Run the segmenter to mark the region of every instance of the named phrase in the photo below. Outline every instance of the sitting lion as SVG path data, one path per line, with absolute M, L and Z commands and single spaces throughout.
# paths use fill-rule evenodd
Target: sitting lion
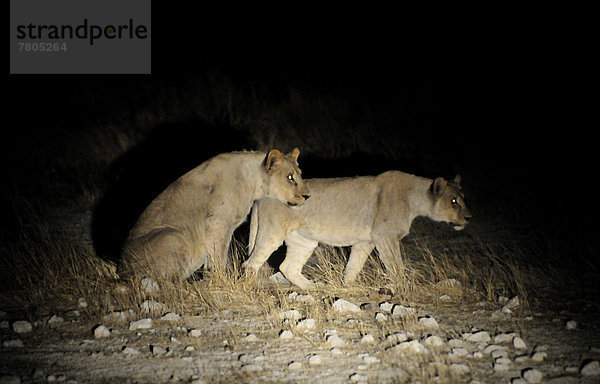
M 253 152 L 236 152 L 220 154 L 208 160 L 179 178 L 154 199 L 140 216 L 130 233 L 124 245 L 121 260 L 118 266 L 118 273 L 121 278 L 140 277 L 153 277 L 158 279 L 187 278 L 202 266 L 212 269 L 224 269 L 228 262 L 227 255 L 233 231 L 245 220 L 255 200 L 266 198 L 275 199 L 290 206 L 299 206 L 311 195 L 302 179 L 297 160 L 300 151 L 296 148 L 286 156 L 274 148 L 269 153 Z
M 462 229 L 472 216 L 465 204 L 458 175 L 452 182 L 439 178 L 432 180 L 397 171 L 388 171 L 377 176 L 304 180 L 311 191 L 312 197 L 302 207 L 291 209 L 275 201 L 263 200 L 256 202 L 252 212 L 250 226 L 250 257 L 243 265 L 247 272 L 256 272 L 275 250 L 285 241 L 287 248 L 286 256 L 279 269 L 289 281 L 304 289 L 313 283 L 301 274 L 302 268 L 319 242 L 335 246 L 353 246 L 344 273 L 343 283 L 350 283 L 356 279 L 372 249 L 377 248 L 380 259 L 388 272 L 403 273 L 399 241 L 408 234 L 413 220 L 418 216 L 425 216 L 434 220 L 452 223 L 457 230 Z

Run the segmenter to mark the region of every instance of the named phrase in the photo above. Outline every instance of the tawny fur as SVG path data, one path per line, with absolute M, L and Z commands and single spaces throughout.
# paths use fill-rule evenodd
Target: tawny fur
M 452 223 L 456 229 L 463 229 L 471 215 L 463 200 L 459 175 L 452 181 L 439 178 L 432 180 L 397 171 L 388 171 L 377 176 L 327 179 L 310 179 L 304 180 L 311 192 L 311 199 L 295 210 L 275 201 L 260 200 L 256 202 L 253 208 L 250 225 L 249 259 L 244 263 L 245 270 L 250 273 L 256 272 L 276 249 L 285 241 L 287 248 L 287 254 L 279 269 L 289 281 L 301 288 L 308 288 L 313 283 L 301 274 L 302 268 L 319 243 L 337 246 L 353 246 L 344 273 L 344 283 L 350 283 L 355 280 L 372 250 L 376 248 L 380 258 L 387 271 L 397 274 L 403 273 L 403 263 L 401 258 L 399 240 L 409 233 L 412 221 L 418 216 L 425 216 L 434 220 Z
M 152 277 L 160 279 L 185 279 L 202 266 L 213 269 L 224 269 L 228 263 L 227 255 L 233 231 L 246 219 L 254 201 L 264 198 L 271 198 L 290 205 L 301 205 L 310 194 L 303 181 L 297 160 L 300 151 L 296 148 L 292 153 L 285 155 L 275 149 L 268 153 L 256 152 L 236 152 L 220 154 L 208 160 L 179 178 L 154 199 L 141 215 L 126 240 L 118 270 L 119 277 Z

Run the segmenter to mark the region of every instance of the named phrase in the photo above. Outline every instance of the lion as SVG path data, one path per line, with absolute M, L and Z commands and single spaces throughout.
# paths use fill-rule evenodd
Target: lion
M 265 198 L 274 199 L 289 206 L 301 206 L 311 195 L 301 176 L 297 160 L 300 152 L 297 147 L 286 156 L 276 149 L 267 152 L 238 152 L 224 153 L 211 158 L 182 176 L 170 185 L 152 201 L 140 216 L 125 242 L 117 272 L 120 278 L 149 277 L 160 279 L 186 279 L 201 267 L 213 270 L 224 270 L 229 262 L 227 256 L 233 231 L 246 219 L 254 201 Z
M 315 284 L 301 274 L 302 268 L 319 243 L 335 246 L 351 246 L 351 252 L 343 276 L 343 282 L 348 285 L 355 280 L 371 252 L 376 248 L 380 259 L 388 273 L 396 273 L 399 277 L 405 271 L 400 254 L 400 240 L 409 233 L 412 221 L 419 216 L 424 216 L 436 221 L 451 223 L 457 231 L 463 229 L 472 216 L 465 204 L 459 176 L 450 181 L 440 177 L 433 180 L 397 171 L 390 171 L 374 176 L 304 180 L 313 195 L 302 207 L 291 209 L 275 201 L 262 200 L 255 203 L 251 214 L 249 250 L 250 256 L 243 266 L 247 274 L 255 274 L 273 252 L 285 241 L 287 248 L 286 256 L 279 269 L 290 282 L 303 289 Z

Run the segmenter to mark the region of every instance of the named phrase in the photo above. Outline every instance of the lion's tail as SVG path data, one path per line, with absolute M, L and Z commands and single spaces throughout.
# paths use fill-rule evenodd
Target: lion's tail
M 254 248 L 258 230 L 258 202 L 255 202 L 252 208 L 250 221 L 249 238 L 248 251 L 248 255 L 252 255 L 251 254 Z

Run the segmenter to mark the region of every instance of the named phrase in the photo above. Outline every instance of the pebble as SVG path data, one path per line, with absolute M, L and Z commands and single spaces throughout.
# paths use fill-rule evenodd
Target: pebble
M 311 355 L 308 359 L 309 365 L 319 365 L 322 363 L 322 359 L 320 355 L 316 354 L 317 355 Z
M 297 329 L 301 331 L 306 331 L 311 330 L 315 328 L 316 324 L 315 320 L 311 318 L 307 318 L 299 321 L 296 326 L 296 330 Z
M 577 322 L 574 320 L 570 320 L 566 322 L 566 326 L 565 326 L 567 330 L 576 330 L 578 326 Z
M 600 376 L 600 362 L 596 360 L 585 363 L 582 367 L 580 373 L 584 376 Z
M 160 318 L 160 320 L 165 321 L 177 321 L 181 319 L 181 317 L 179 314 L 171 312 L 169 312 Z
M 411 340 L 413 341 L 409 341 L 403 342 L 391 348 L 392 350 L 402 352 L 421 354 L 428 354 L 429 352 L 427 348 L 426 348 L 416 340 Z
M 340 337 L 334 334 L 327 337 L 327 343 L 332 347 L 340 347 L 345 345 L 345 341 Z
M 330 349 L 330 353 L 333 355 L 342 355 L 344 354 L 343 351 L 342 351 L 338 348 L 335 347 Z
M 94 338 L 97 339 L 105 338 L 110 337 L 111 332 L 110 331 L 107 327 L 103 325 L 100 325 L 94 329 Z
M 374 343 L 375 341 L 374 337 L 370 334 L 365 334 L 361 339 L 361 343 Z
M 407 316 L 416 314 L 416 310 L 414 308 L 402 306 L 403 305 L 396 305 L 393 307 L 392 314 L 395 316 L 405 317 Z
M 148 277 L 144 277 L 140 282 L 140 288 L 143 293 L 147 296 L 149 296 L 156 295 L 160 290 L 158 283 L 153 279 Z
M 141 311 L 146 314 L 157 315 L 161 315 L 167 311 L 167 305 L 154 300 L 145 300 L 140 306 Z
M 32 324 L 27 321 L 22 320 L 18 321 L 13 322 L 13 329 L 15 333 L 19 333 L 19 334 L 23 333 L 27 333 L 32 331 Z
M 296 321 L 302 318 L 301 312 L 295 309 L 291 309 L 291 310 L 284 311 L 279 314 L 279 318 L 282 320 L 291 320 Z
M 511 342 L 516 335 L 514 334 L 516 333 L 501 333 L 494 336 L 494 342 L 497 343 L 507 343 Z
M 466 337 L 466 341 L 476 343 L 484 342 L 488 342 L 492 339 L 491 338 L 488 332 L 484 331 L 480 331 L 472 334 Z
M 421 325 L 428 329 L 436 330 L 439 329 L 439 325 L 435 319 L 436 318 L 434 318 L 430 316 L 426 316 L 424 317 L 420 317 L 418 320 Z
M 202 333 L 201 329 L 193 329 L 189 331 L 188 336 L 196 338 L 201 336 L 202 334 Z
M 23 347 L 24 345 L 24 343 L 19 339 L 12 339 L 10 340 L 6 340 L 2 341 L 2 345 L 4 348 L 19 347 Z
M 257 372 L 263 370 L 263 369 L 262 365 L 258 364 L 249 364 L 241 366 L 241 370 L 243 372 Z
M 370 364 L 379 363 L 380 361 L 380 359 L 375 356 L 373 356 L 367 355 L 369 356 L 364 356 L 363 359 L 364 362 Z
M 459 339 L 452 339 L 448 341 L 448 343 L 451 348 L 462 347 L 464 346 L 464 341 Z
M 82 309 L 87 308 L 88 304 L 85 298 L 83 297 L 79 297 L 77 303 L 78 307 Z
M 302 303 L 306 304 L 311 305 L 316 303 L 316 301 L 312 295 L 308 294 L 298 294 L 295 298 L 296 301 Z
M 483 353 L 490 355 L 493 351 L 500 349 L 504 349 L 504 347 L 494 344 L 489 344 L 491 345 L 487 345 L 483 350 Z
M 526 343 L 518 336 L 513 339 L 513 345 L 515 349 L 522 350 L 527 349 L 527 347 Z
M 543 376 L 542 372 L 537 369 L 529 368 L 524 370 L 522 374 L 523 378 L 528 382 L 526 383 L 540 383 L 542 380 Z
M 393 308 L 394 304 L 387 302 L 387 301 L 380 304 L 379 307 L 382 311 L 389 313 L 391 313 L 391 312 Z
M 164 355 L 168 352 L 167 349 L 160 346 L 151 346 L 151 350 L 153 355 L 156 356 Z
M 150 329 L 152 326 L 152 319 L 148 318 L 144 318 L 146 319 L 141 319 L 137 321 L 132 321 L 129 326 L 129 331 L 133 331 L 141 329 Z
M 511 360 L 505 357 L 500 357 L 495 360 L 494 365 L 493 367 L 496 372 L 503 372 L 507 371 L 511 368 L 512 362 Z
M 63 323 L 64 323 L 64 318 L 56 315 L 54 315 L 50 317 L 48 321 L 48 326 L 53 327 L 55 327 Z
M 428 337 L 423 341 L 423 343 L 424 345 L 432 347 L 439 347 L 444 345 L 444 341 L 438 336 L 433 335 Z
M 302 368 L 302 363 L 297 361 L 292 361 L 294 362 L 289 363 L 287 367 L 288 367 L 289 370 L 298 370 Z
M 390 335 L 386 337 L 387 342 L 394 344 L 395 344 L 409 340 L 408 339 L 408 335 L 404 332 L 398 332 L 400 333 L 395 333 Z
M 350 381 L 353 382 L 365 382 L 367 381 L 367 377 L 365 375 L 357 373 L 354 373 L 349 376 Z
M 279 338 L 285 340 L 292 339 L 294 336 L 292 331 L 290 330 L 282 330 L 279 335 Z
M 122 353 L 125 355 L 137 355 L 141 353 L 135 348 L 133 347 L 129 347 L 127 346 L 123 348 Z
M 449 368 L 452 373 L 456 375 L 465 375 L 469 373 L 470 369 L 467 365 L 459 363 L 452 363 Z
M 461 357 L 469 355 L 469 351 L 465 348 L 459 347 L 457 348 L 452 348 L 451 353 L 448 355 L 451 357 Z
M 532 360 L 536 362 L 540 362 L 544 361 L 547 356 L 547 353 L 543 351 L 541 352 L 534 352 L 534 353 L 531 357 Z
M 382 322 L 383 321 L 387 321 L 388 319 L 388 318 L 385 314 L 378 312 L 377 312 L 375 316 L 375 320 L 378 321 Z
M 259 340 L 259 339 L 255 334 L 251 333 L 244 338 L 245 341 L 250 342 L 254 342 Z
M 360 308 L 355 304 L 343 299 L 338 299 L 333 303 L 332 308 L 336 311 L 341 313 L 352 312 L 360 312 Z

